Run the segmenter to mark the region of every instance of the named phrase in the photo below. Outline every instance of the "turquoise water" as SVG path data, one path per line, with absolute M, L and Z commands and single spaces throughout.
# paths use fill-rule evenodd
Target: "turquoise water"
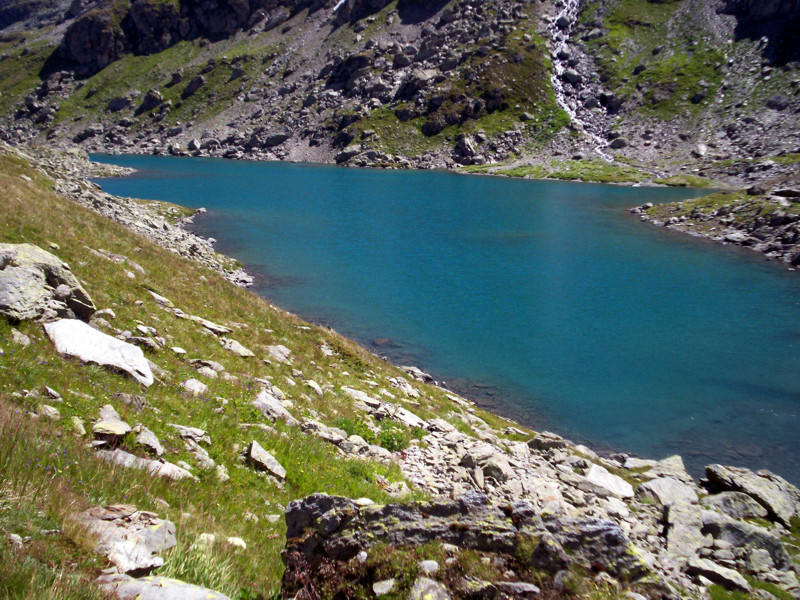
M 642 224 L 624 208 L 647 202 L 673 201 L 701 193 L 692 191 L 513 180 L 432 172 L 386 172 L 309 165 L 135 156 L 96 157 L 144 171 L 133 177 L 102 181 L 103 188 L 113 194 L 168 200 L 209 211 L 196 222 L 195 231 L 218 239 L 218 249 L 239 258 L 258 277 L 256 290 L 282 307 L 327 325 L 400 363 L 418 365 L 449 385 L 535 428 L 547 428 L 602 449 L 615 449 L 657 458 L 680 452 L 695 475 L 710 461 L 769 469 L 800 483 L 800 351 L 800 276 L 745 250 L 723 246 Z

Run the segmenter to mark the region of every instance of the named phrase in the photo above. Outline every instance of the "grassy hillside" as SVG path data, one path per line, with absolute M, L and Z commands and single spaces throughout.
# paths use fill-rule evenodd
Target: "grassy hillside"
M 414 411 L 422 417 L 443 416 L 465 429 L 468 416 L 440 390 L 421 384 L 333 332 L 310 326 L 225 280 L 216 273 L 182 258 L 51 192 L 52 181 L 14 155 L 0 155 L 0 186 L 3 190 L 0 242 L 29 242 L 55 252 L 83 282 L 99 308 L 112 308 L 117 318 L 106 317 L 114 329 L 133 330 L 144 323 L 168 341 L 162 350 L 145 352 L 164 372 L 149 390 L 116 373 L 59 356 L 38 324 L 0 322 L 0 535 L 18 534 L 26 540 L 20 553 L 0 543 L 0 596 L 14 598 L 93 597 L 91 581 L 106 564 L 88 551 L 92 543 L 69 522 L 69 514 L 94 504 L 131 503 L 176 522 L 179 546 L 168 553 L 161 573 L 214 588 L 237 598 L 271 597 L 277 591 L 283 567 L 278 555 L 284 544 L 283 506 L 290 500 L 318 491 L 388 501 L 385 486 L 402 478 L 398 467 L 341 456 L 333 446 L 279 421 L 274 426 L 249 404 L 261 387 L 256 378 L 269 379 L 292 399 L 292 414 L 369 435 L 394 450 L 414 441 L 415 432 L 400 425 L 379 428 L 340 391 L 344 385 L 367 391 L 389 387 L 386 377 L 403 377 L 422 394 Z M 88 438 L 75 436 L 73 418 L 82 419 L 87 431 L 104 404 L 112 404 L 129 424 L 141 423 L 153 431 L 166 448 L 165 459 L 196 464 L 170 423 L 203 428 L 211 436 L 210 456 L 229 470 L 230 481 L 220 482 L 213 473 L 194 468 L 198 481 L 169 482 L 99 462 L 87 447 Z M 244 359 L 224 349 L 218 339 L 195 322 L 180 318 L 156 304 L 148 289 L 166 297 L 185 312 L 233 327 L 231 336 L 257 355 Z M 243 466 L 238 455 L 254 439 L 274 455 L 288 472 L 283 486 Z M 248 549 L 236 551 L 219 545 L 209 554 L 193 544 L 201 532 L 244 538 Z M 193 357 L 220 362 L 233 378 L 203 378 L 189 362 Z M 264 361 L 270 344 L 284 344 L 292 350 L 293 365 Z M 208 393 L 192 398 L 179 385 L 192 376 L 209 385 Z M 144 273 L 108 259 L 93 251 L 100 249 L 124 255 L 142 267 Z M 141 394 L 148 405 L 139 413 L 114 394 Z M 55 406 L 62 416 L 56 422 L 34 417 L 43 403 Z M 27 348 L 12 342 L 12 328 L 30 337 Z M 127 437 L 121 447 L 141 455 L 142 451 Z M 315 380 L 325 392 L 319 397 L 304 381 Z M 46 398 L 45 385 L 60 393 L 62 401 Z M 495 416 L 481 414 L 495 428 L 505 424 Z M 173 345 L 188 350 L 184 358 L 170 350 Z M 335 352 L 331 357 L 322 352 L 323 343 Z M 258 521 L 242 518 L 249 511 Z M 243 427 L 244 423 L 271 427 Z

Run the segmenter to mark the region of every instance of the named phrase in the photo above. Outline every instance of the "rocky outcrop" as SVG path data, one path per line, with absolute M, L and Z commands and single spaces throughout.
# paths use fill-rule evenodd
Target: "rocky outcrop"
M 133 505 L 112 505 L 105 507 L 94 507 L 76 516 L 76 520 L 97 537 L 96 551 L 106 557 L 123 573 L 142 574 L 163 565 L 164 560 L 157 554 L 176 545 L 175 526 L 172 522 L 160 519 L 153 513 L 139 510 Z
M 63 319 L 45 324 L 45 330 L 59 353 L 75 357 L 85 362 L 90 362 L 116 369 L 128 374 L 139 382 L 148 387 L 153 384 L 154 379 L 150 366 L 141 349 L 126 342 L 116 339 L 93 328 L 81 321 L 73 319 Z
M 0 244 L 0 313 L 15 321 L 38 319 L 50 319 L 58 317 L 89 319 L 95 310 L 95 306 L 91 298 L 67 265 L 51 253 L 31 244 Z
M 175 579 L 159 576 L 150 576 L 136 579 L 124 574 L 102 575 L 97 582 L 102 590 L 121 600 L 231 600 L 227 595 L 200 586 L 189 584 Z
M 370 550 L 379 546 L 414 554 L 414 549 L 434 542 L 454 548 L 478 552 L 488 560 L 503 560 L 511 572 L 511 557 L 518 557 L 527 569 L 533 569 L 552 574 L 571 568 L 603 571 L 628 582 L 636 582 L 653 574 L 618 525 L 604 519 L 570 519 L 542 515 L 531 502 L 521 500 L 505 506 L 492 503 L 487 496 L 478 492 L 470 492 L 454 500 L 380 506 L 358 504 L 345 498 L 316 494 L 303 500 L 290 503 L 286 510 L 287 544 L 283 557 L 286 566 L 281 597 L 290 598 L 302 591 L 305 597 L 329 597 L 335 594 L 336 579 L 329 576 L 349 563 L 347 581 L 340 583 L 352 590 L 361 587 L 371 589 L 372 583 L 369 579 Z M 438 566 L 422 564 L 427 573 L 438 571 Z M 353 567 L 352 559 L 358 557 L 362 566 Z M 526 581 L 510 580 L 502 584 L 522 584 Z

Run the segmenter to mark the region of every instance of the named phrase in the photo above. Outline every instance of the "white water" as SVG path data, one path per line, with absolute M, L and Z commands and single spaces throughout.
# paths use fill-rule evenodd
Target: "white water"
M 552 41 L 551 58 L 554 68 L 551 79 L 558 105 L 569 115 L 572 121 L 580 125 L 584 131 L 596 144 L 594 150 L 605 162 L 613 162 L 613 158 L 602 150 L 608 145 L 605 140 L 590 130 L 589 125 L 580 118 L 576 110 L 568 101 L 562 76 L 566 68 L 563 61 L 558 56 L 563 51 L 568 50 L 570 37 L 579 12 L 581 0 L 563 0 L 563 7 L 555 17 L 549 27 L 550 36 Z M 564 16 L 568 22 L 568 26 L 562 29 L 558 26 L 558 22 Z

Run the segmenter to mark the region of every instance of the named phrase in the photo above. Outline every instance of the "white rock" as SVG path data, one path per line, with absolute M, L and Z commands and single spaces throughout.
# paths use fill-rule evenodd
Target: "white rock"
M 694 503 L 698 503 L 698 497 L 696 491 L 688 485 L 676 479 L 668 477 L 662 477 L 650 480 L 640 485 L 637 491 L 639 496 L 653 500 L 659 505 L 664 506 L 669 506 L 676 502 Z
M 253 401 L 252 405 L 273 421 L 278 419 L 283 420 L 290 425 L 297 425 L 298 423 L 291 413 L 282 405 L 278 399 L 264 388 Z
M 253 352 L 245 347 L 240 343 L 233 339 L 227 338 L 223 338 L 224 348 L 229 351 L 241 357 L 246 358 L 255 356 Z
M 286 346 L 280 345 L 271 345 L 267 346 L 267 350 L 270 357 L 278 362 L 286 364 L 291 364 L 291 357 L 290 359 L 291 352 Z
M 247 546 L 245 541 L 239 537 L 227 537 L 226 543 L 230 546 L 244 550 L 246 550 Z
M 614 496 L 620 498 L 629 498 L 635 496 L 631 485 L 620 477 L 609 472 L 603 467 L 599 465 L 593 464 L 587 473 L 584 481 L 580 484 L 581 489 L 592 492 L 604 497 L 609 496 Z
M 208 391 L 208 386 L 199 381 L 192 378 L 180 383 L 183 388 L 194 396 L 198 396 L 204 394 Z
M 252 441 L 248 450 L 247 455 L 249 462 L 258 469 L 265 471 L 280 481 L 285 480 L 286 475 L 286 471 L 275 458 L 255 441 Z
M 73 319 L 64 319 L 45 324 L 45 330 L 59 353 L 74 356 L 85 362 L 91 362 L 119 369 L 129 374 L 135 379 L 146 386 L 150 386 L 154 381 L 153 375 L 149 365 L 140 348 L 117 339 L 96 330 L 82 321 Z

